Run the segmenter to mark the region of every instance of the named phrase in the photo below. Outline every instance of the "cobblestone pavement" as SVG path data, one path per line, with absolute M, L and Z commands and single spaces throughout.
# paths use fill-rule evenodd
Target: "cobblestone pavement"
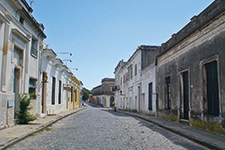
M 139 149 L 169 149 L 173 150 L 184 149 L 196 149 L 200 150 L 206 148 L 186 139 L 175 134 L 165 130 L 151 123 L 132 117 L 119 113 L 110 111 L 104 108 L 98 108 L 90 106 L 89 105 L 87 109 L 77 113 L 64 119 L 57 122 L 57 123 L 50 127 L 50 130 L 45 130 L 36 135 L 32 136 L 9 148 L 10 149 L 16 149 L 20 150 L 35 149 L 35 150 L 39 149 L 43 150 L 44 149 L 48 150 L 53 149 L 57 150 L 60 149 L 91 149 L 89 150 L 98 149 Z

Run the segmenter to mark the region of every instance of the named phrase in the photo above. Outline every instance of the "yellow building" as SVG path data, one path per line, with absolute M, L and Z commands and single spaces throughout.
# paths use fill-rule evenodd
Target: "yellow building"
M 73 74 L 71 77 L 70 87 L 71 85 L 71 92 L 68 93 L 70 93 L 69 98 L 70 98 L 69 105 L 69 109 L 80 108 L 80 102 L 81 104 L 80 99 L 80 82 Z

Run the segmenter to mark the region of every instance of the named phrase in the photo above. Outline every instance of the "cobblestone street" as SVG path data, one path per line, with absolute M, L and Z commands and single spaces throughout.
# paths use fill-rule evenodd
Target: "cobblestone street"
M 72 149 L 130 149 L 172 149 L 170 150 L 179 149 L 206 149 L 206 148 L 184 138 L 174 134 L 159 127 L 151 123 L 126 115 L 117 112 L 113 112 L 108 110 L 104 108 L 100 108 L 89 106 L 87 106 L 87 109 L 79 112 L 60 121 L 50 127 L 49 126 L 50 130 L 45 130 L 33 136 L 29 137 L 21 142 L 9 148 L 10 149 L 26 150 L 29 149 Z

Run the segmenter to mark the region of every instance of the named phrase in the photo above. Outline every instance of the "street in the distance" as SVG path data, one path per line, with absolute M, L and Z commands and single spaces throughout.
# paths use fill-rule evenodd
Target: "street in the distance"
M 163 129 L 154 124 L 120 113 L 111 111 L 105 108 L 100 108 L 87 105 L 87 109 L 79 112 L 60 121 L 50 127 L 49 126 L 50 130 L 45 130 L 20 142 L 13 146 L 8 149 L 19 149 L 17 150 L 26 149 L 84 149 L 172 149 L 198 149 L 202 150 L 206 148 L 180 136 Z

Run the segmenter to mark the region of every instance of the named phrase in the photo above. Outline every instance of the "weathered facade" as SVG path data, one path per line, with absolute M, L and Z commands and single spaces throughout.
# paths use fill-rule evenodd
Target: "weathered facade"
M 120 109 L 124 109 L 126 110 L 142 112 L 143 113 L 154 114 L 156 110 L 156 106 L 155 104 L 156 100 L 156 96 L 152 95 L 157 92 L 155 92 L 155 78 L 155 58 L 158 53 L 159 47 L 157 46 L 151 46 L 141 45 L 133 54 L 126 63 L 122 60 L 120 61 L 115 69 L 114 73 L 115 75 L 115 86 L 116 91 L 115 95 L 116 107 Z
M 4 127 L 9 126 L 14 124 L 17 119 L 16 113 L 19 109 L 19 94 L 31 94 L 35 95 L 31 103 L 33 107 L 33 114 L 39 117 L 40 113 L 40 105 L 41 101 L 40 92 L 40 85 L 39 85 L 41 76 L 39 72 L 40 68 L 40 55 L 43 48 L 43 41 L 46 37 L 43 31 L 44 29 L 44 25 L 38 23 L 32 15 L 32 9 L 25 0 L 1 0 L 0 3 L 0 58 L 0 113 L 0 127 Z
M 163 44 L 160 53 L 157 58 L 158 60 L 157 78 L 158 108 L 158 115 L 161 117 L 168 118 L 172 120 L 189 121 L 192 125 L 196 125 L 198 122 L 207 123 L 213 123 L 225 125 L 225 50 L 225 0 L 215 0 L 214 2 L 198 15 L 193 17 L 189 23 L 178 32 L 171 37 L 167 42 Z
M 140 108 L 142 108 L 141 111 L 142 113 L 146 113 L 151 115 L 155 115 L 156 111 L 156 96 L 157 98 L 156 89 L 156 55 L 158 55 L 159 49 L 158 45 L 154 47 L 151 47 L 150 51 L 143 51 L 142 54 L 143 55 L 142 58 L 141 77 L 141 99 Z
M 115 91 L 114 86 L 115 88 L 115 79 L 113 78 L 103 78 L 101 82 L 102 84 L 93 88 L 92 90 L 93 96 L 93 103 L 97 104 L 98 105 L 104 106 L 111 107 L 113 106 L 114 98 L 115 100 L 114 96 L 115 92 L 113 91 Z

